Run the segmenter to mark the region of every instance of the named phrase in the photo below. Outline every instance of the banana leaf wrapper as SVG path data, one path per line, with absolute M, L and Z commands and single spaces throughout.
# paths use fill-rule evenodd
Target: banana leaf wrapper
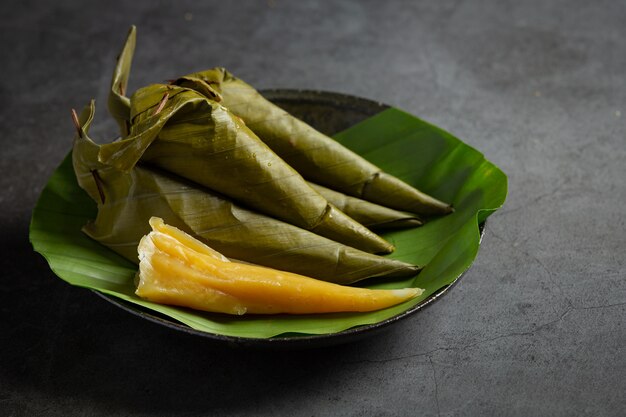
M 384 172 L 368 161 L 267 100 L 251 86 L 234 76 L 223 68 L 216 68 L 196 73 L 177 79 L 176 84 L 206 92 L 208 84 L 212 91 L 212 95 L 219 94 L 222 104 L 235 114 L 243 119 L 248 127 L 253 131 L 273 150 L 304 177 L 311 181 L 350 195 L 399 210 L 429 215 L 444 214 L 452 211 L 451 206 L 420 191 L 397 178 Z
M 287 164 L 266 145 L 237 117 L 228 111 L 225 107 L 194 90 L 176 86 L 152 85 L 138 90 L 130 99 L 131 134 L 123 140 L 103 145 L 99 154 L 100 161 L 124 171 L 130 170 L 140 161 L 183 177 L 227 196 L 252 209 L 352 247 L 373 253 L 389 253 L 394 250 L 392 245 L 327 202 L 325 198 L 309 186 L 299 173 Z
M 110 91 L 108 97 L 108 108 L 109 112 L 119 125 L 122 137 L 128 136 L 130 132 L 130 99 L 125 95 L 127 87 L 133 57 L 136 43 L 136 26 L 131 26 L 123 48 L 118 57 L 112 78 Z
M 347 284 L 371 277 L 406 277 L 415 275 L 421 268 L 407 263 L 367 253 L 336 242 L 292 225 L 241 207 L 227 198 L 197 184 L 154 168 L 138 165 L 129 170 L 122 170 L 98 160 L 102 145 L 95 144 L 87 135 L 94 116 L 95 108 L 93 102 L 82 112 L 80 119 L 81 133 L 75 138 L 72 156 L 78 183 L 98 205 L 97 218 L 83 227 L 83 232 L 137 264 L 137 246 L 142 236 L 149 232 L 148 220 L 152 216 L 161 217 L 174 226 L 191 234 L 230 258 L 343 284 Z
M 331 189 L 313 183 L 309 183 L 311 187 L 322 195 L 329 202 L 358 222 L 373 230 L 381 230 L 402 229 L 420 226 L 424 223 L 415 213 L 404 212 L 373 203 L 355 197 L 349 196 Z

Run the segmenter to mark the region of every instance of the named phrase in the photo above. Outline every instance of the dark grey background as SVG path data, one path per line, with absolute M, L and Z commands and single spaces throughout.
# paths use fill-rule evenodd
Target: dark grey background
M 487 415 L 616 416 L 625 414 L 626 274 L 624 269 L 626 177 L 626 1 L 340 1 L 100 2 L 51 2 L 23 0 L 1 2 L 0 227 L 1 257 L 0 414 L 9 416 L 216 415 L 352 416 L 357 415 Z M 374 99 L 400 107 L 448 130 L 481 151 L 509 175 L 510 192 L 505 207 L 490 219 L 478 258 L 465 278 L 444 299 L 378 337 L 354 344 L 304 352 L 236 351 L 166 329 L 127 314 L 88 292 L 65 284 L 51 273 L 42 257 L 32 252 L 27 236 L 30 213 L 49 175 L 69 150 L 73 130 L 68 109 L 81 107 L 94 96 L 101 103 L 94 134 L 106 139 L 116 128 L 105 116 L 104 100 L 116 55 L 131 23 L 138 25 L 138 44 L 130 88 L 221 64 L 259 88 L 295 88 L 328 90 Z

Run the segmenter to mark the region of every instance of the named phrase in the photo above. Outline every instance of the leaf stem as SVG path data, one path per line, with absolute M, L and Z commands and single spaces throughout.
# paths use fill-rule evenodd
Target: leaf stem
M 81 128 L 77 113 L 72 107 L 71 111 L 72 119 L 76 129 L 79 137 L 82 138 L 83 138 L 82 128 Z
M 165 105 L 169 97 L 169 92 L 166 92 L 159 103 L 153 114 L 153 116 L 156 115 L 161 112 Z
M 105 202 L 105 195 L 102 188 L 103 182 L 97 170 L 95 169 L 91 170 L 91 172 L 94 179 L 102 204 L 106 203 Z

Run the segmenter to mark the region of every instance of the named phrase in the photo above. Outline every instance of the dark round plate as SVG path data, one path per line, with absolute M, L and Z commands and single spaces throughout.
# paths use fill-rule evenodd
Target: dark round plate
M 386 329 L 391 325 L 414 314 L 430 305 L 444 295 L 457 283 L 464 273 L 461 273 L 451 284 L 440 289 L 429 297 L 410 309 L 390 318 L 373 324 L 354 327 L 340 332 L 318 335 L 292 335 L 267 338 L 252 338 L 229 336 L 209 333 L 193 329 L 170 318 L 114 297 L 95 291 L 95 293 L 116 306 L 142 318 L 178 331 L 204 338 L 208 340 L 237 347 L 291 349 L 322 347 L 355 341 L 374 335 Z M 296 90 L 266 90 L 261 93 L 277 105 L 326 134 L 331 135 L 346 129 L 388 108 L 387 105 L 369 100 L 341 94 L 318 91 Z M 479 226 L 481 240 L 483 235 L 485 223 Z

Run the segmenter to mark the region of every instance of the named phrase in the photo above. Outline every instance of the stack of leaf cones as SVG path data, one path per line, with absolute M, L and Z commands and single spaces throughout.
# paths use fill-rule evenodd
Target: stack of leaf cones
M 75 120 L 77 131 L 73 152 L 73 163 L 79 184 L 98 204 L 97 218 L 84 227 L 85 233 L 137 263 L 137 243 L 148 231 L 148 219 L 154 215 L 198 238 L 229 258 L 279 269 L 346 285 L 370 277 L 398 277 L 415 275 L 420 267 L 379 255 L 391 253 L 394 247 L 372 231 L 387 228 L 415 227 L 423 224 L 419 214 L 431 216 L 451 212 L 451 207 L 421 192 L 379 169 L 364 159 L 268 101 L 252 87 L 220 68 L 184 76 L 167 84 L 154 84 L 139 89 L 129 98 L 125 95 L 136 38 L 136 29 L 132 27 L 114 70 L 108 108 L 120 126 L 122 139 L 99 146 L 87 136 L 96 110 L 93 101 Z

